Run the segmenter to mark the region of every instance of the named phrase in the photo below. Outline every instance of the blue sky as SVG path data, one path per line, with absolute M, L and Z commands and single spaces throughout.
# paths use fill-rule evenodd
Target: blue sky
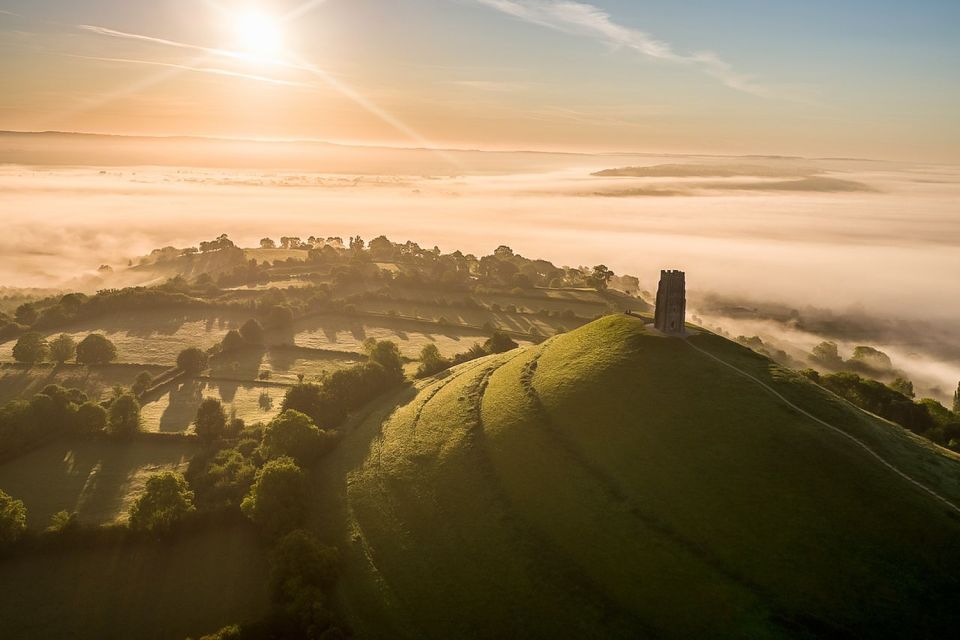
M 225 58 L 216 51 L 235 49 L 229 15 L 248 10 L 248 1 L 154 0 L 146 3 L 129 0 L 0 0 L 0 73 L 5 80 L 0 102 L 0 129 L 66 129 L 122 133 L 292 137 L 476 147 L 846 155 L 942 161 L 960 161 L 960 2 L 942 0 L 894 1 L 620 0 L 326 0 L 281 23 L 285 51 L 301 68 Z M 272 21 L 305 4 L 291 0 L 262 0 L 258 9 Z

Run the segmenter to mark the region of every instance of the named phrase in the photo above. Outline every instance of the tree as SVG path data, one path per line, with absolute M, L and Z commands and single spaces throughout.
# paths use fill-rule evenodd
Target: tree
M 241 335 L 239 331 L 235 330 L 231 330 L 223 337 L 221 344 L 221 352 L 227 352 L 236 350 L 246 346 L 246 342 Z
M 282 412 L 293 410 L 307 415 L 315 423 L 322 424 L 322 417 L 326 413 L 328 401 L 327 395 L 319 385 L 312 383 L 301 383 L 289 388 L 284 397 L 281 407 Z
M 915 394 L 913 382 L 902 377 L 898 377 L 888 386 L 892 389 L 910 398 L 914 398 Z
M 23 534 L 26 530 L 26 510 L 22 501 L 13 498 L 0 489 L 0 547 L 16 542 Z
M 420 354 L 420 359 L 421 363 L 418 368 L 417 373 L 418 377 L 428 376 L 443 370 L 450 366 L 450 362 L 442 356 L 437 346 L 433 343 L 429 343 L 422 348 Z
M 255 345 L 262 345 L 264 342 L 265 334 L 264 329 L 260 322 L 251 318 L 242 325 L 239 331 L 240 335 L 247 343 Z
M 108 422 L 108 414 L 107 410 L 97 403 L 89 401 L 80 405 L 77 409 L 75 421 L 75 425 L 77 432 L 84 434 L 96 433 L 105 428 Z
M 388 373 L 392 377 L 396 379 L 403 379 L 403 362 L 397 344 L 391 341 L 377 341 L 371 338 L 364 342 L 364 347 L 371 362 L 381 365 Z
M 276 245 L 275 241 L 270 238 L 266 237 L 260 240 L 259 244 L 262 249 L 275 249 Z
M 206 369 L 208 365 L 208 357 L 206 353 L 197 347 L 191 347 L 181 351 L 177 357 L 177 367 L 190 375 L 195 375 Z
M 385 236 L 381 235 L 370 241 L 368 247 L 373 258 L 377 260 L 388 260 L 393 258 L 394 252 L 394 244 Z
M 811 352 L 811 361 L 827 368 L 836 370 L 842 368 L 843 364 L 843 360 L 839 354 L 838 348 L 836 343 L 828 341 L 824 341 L 814 347 Z
M 197 436 L 202 440 L 209 442 L 215 441 L 223 435 L 226 429 L 227 421 L 227 417 L 220 400 L 216 398 L 205 398 L 200 404 L 197 410 L 194 423 Z
M 286 456 L 292 458 L 300 465 L 309 465 L 317 459 L 334 440 L 334 435 L 318 428 L 306 414 L 293 410 L 286 410 L 265 427 L 260 451 L 263 459 L 272 459 Z
M 494 331 L 493 335 L 484 343 L 484 349 L 491 354 L 502 353 L 515 349 L 519 346 L 516 342 L 505 333 L 501 331 Z
M 304 521 L 306 514 L 306 494 L 304 474 L 290 457 L 282 457 L 268 462 L 258 471 L 250 491 L 241 504 L 242 512 L 264 530 L 268 535 L 275 536 L 281 535 L 299 527 Z
M 93 364 L 106 364 L 116 359 L 117 353 L 115 345 L 108 339 L 104 335 L 94 333 L 85 337 L 76 347 L 76 358 L 78 363 L 90 365 Z
M 315 587 L 322 588 L 331 586 L 337 578 L 337 549 L 322 545 L 312 533 L 299 529 L 287 534 L 278 542 L 271 555 L 270 587 L 275 601 L 282 602 L 295 599 L 297 592 L 305 587 Z
M 129 393 L 124 393 L 110 403 L 108 414 L 107 430 L 111 435 L 120 436 L 127 436 L 139 431 L 141 425 L 140 406 L 135 396 Z
M 188 482 L 196 493 L 195 501 L 198 506 L 213 508 L 224 506 L 238 507 L 252 485 L 257 469 L 250 457 L 244 455 L 238 448 L 216 450 L 208 449 L 199 453 L 192 458 L 187 471 Z M 256 440 L 250 440 L 245 443 L 252 446 L 243 448 L 251 449 L 257 445 Z
M 854 350 L 851 359 L 850 364 L 857 364 L 869 371 L 879 371 L 883 372 L 892 369 L 892 362 L 888 355 L 871 346 L 857 346 Z
M 69 512 L 63 509 L 52 516 L 50 524 L 45 531 L 55 533 L 68 534 L 77 532 L 80 528 L 80 521 L 76 512 Z
M 30 303 L 24 303 L 17 308 L 14 315 L 17 323 L 25 325 L 31 325 L 36 322 L 39 317 L 39 314 L 34 304 Z
M 958 383 L 958 387 L 954 394 L 953 399 L 953 404 L 952 408 L 954 413 L 960 416 L 960 383 Z
M 129 512 L 129 524 L 132 529 L 159 532 L 168 531 L 180 520 L 195 509 L 193 502 L 194 495 L 182 474 L 170 471 L 165 471 L 152 476 L 146 481 L 144 493 L 131 505 Z
M 13 356 L 16 361 L 23 363 L 33 364 L 43 361 L 47 354 L 48 350 L 48 344 L 41 334 L 34 332 L 28 332 L 19 338 L 13 348 Z
M 50 356 L 53 361 L 60 363 L 64 363 L 74 357 L 76 353 L 76 343 L 70 335 L 66 334 L 61 334 L 49 342 L 49 346 Z
M 588 282 L 591 286 L 599 291 L 603 291 L 607 289 L 609 282 L 614 275 L 614 272 L 604 265 L 602 264 L 594 267 L 591 275 L 587 277 Z
M 269 310 L 267 323 L 274 328 L 282 328 L 287 327 L 293 324 L 294 316 L 292 311 L 289 307 L 281 305 L 275 305 Z
M 140 395 L 150 388 L 153 381 L 152 375 L 147 371 L 141 371 L 136 377 L 131 389 L 134 394 Z

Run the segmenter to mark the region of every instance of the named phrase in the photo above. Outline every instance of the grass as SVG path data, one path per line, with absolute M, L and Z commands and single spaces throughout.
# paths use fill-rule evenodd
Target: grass
M 428 344 L 436 344 L 442 355 L 449 356 L 467 350 L 474 344 L 486 340 L 489 336 L 483 331 L 439 326 L 431 326 L 423 323 L 386 319 L 372 321 L 364 318 L 323 315 L 297 321 L 293 341 L 298 346 L 310 348 L 357 352 L 362 351 L 363 341 L 371 337 L 380 340 L 392 340 L 396 342 L 404 356 L 417 357 L 421 349 Z
M 548 318 L 527 314 L 490 311 L 485 309 L 475 309 L 456 307 L 426 302 L 410 301 L 380 300 L 375 299 L 363 301 L 363 310 L 386 314 L 393 311 L 402 316 L 437 321 L 443 318 L 453 325 L 465 325 L 481 327 L 488 322 L 498 328 L 521 333 L 530 333 L 533 327 L 543 335 L 551 335 L 583 324 L 583 320 L 571 319 Z
M 52 364 L 43 364 L 30 367 L 6 364 L 0 366 L 0 404 L 19 398 L 28 399 L 50 384 L 57 384 L 69 388 L 79 388 L 91 398 L 97 400 L 103 399 L 111 394 L 111 388 L 117 384 L 129 387 L 140 372 L 147 371 L 155 376 L 165 370 L 165 366 L 120 364 L 100 365 L 91 367 L 69 364 L 56 366 Z
M 228 416 L 235 416 L 250 424 L 257 422 L 267 422 L 278 414 L 286 388 L 279 386 L 218 379 L 190 379 L 173 387 L 157 399 L 144 405 L 141 410 L 144 431 L 168 433 L 192 433 L 197 410 L 203 399 L 209 397 L 220 399 Z M 262 407 L 260 397 L 265 393 L 270 397 L 269 405 Z
M 143 490 L 144 483 L 150 474 L 167 469 L 184 469 L 199 445 L 181 441 L 136 440 L 127 442 L 104 440 L 74 441 L 61 439 L 13 460 L 0 465 L 0 488 L 24 502 L 28 516 L 28 526 L 33 529 L 43 529 L 48 525 L 52 515 L 61 510 L 76 511 L 82 523 L 94 525 L 124 520 L 131 503 Z
M 794 411 L 759 386 L 676 339 L 651 336 L 636 318 L 610 316 L 539 345 L 471 362 L 394 397 L 359 419 L 318 474 L 319 504 L 341 516 L 317 523 L 324 535 L 345 550 L 339 596 L 359 633 L 376 637 L 909 637 L 941 637 L 951 634 L 960 617 L 953 603 L 960 592 L 959 518 L 842 437 Z M 739 346 L 708 334 L 689 338 L 694 344 L 746 368 L 808 411 L 872 443 L 898 466 L 960 501 L 960 464 L 955 456 L 917 441 L 897 428 L 848 407 Z
M 255 534 L 248 528 L 233 527 L 210 530 L 163 543 L 145 542 L 35 555 L 6 560 L 0 566 L 0 618 L 5 638 L 134 638 L 166 640 L 200 636 L 237 621 L 255 619 L 266 611 L 268 601 L 265 556 Z
M 227 312 L 215 317 L 198 312 L 157 313 L 153 312 L 130 312 L 90 320 L 72 325 L 65 331 L 53 331 L 50 335 L 69 334 L 78 342 L 91 333 L 101 333 L 114 343 L 118 352 L 117 361 L 128 363 L 147 363 L 172 367 L 179 352 L 186 347 L 193 346 L 205 349 L 219 342 L 230 329 L 236 329 L 249 318 L 249 314 Z M 0 345 L 0 361 L 11 362 L 14 339 Z
M 241 380 L 256 381 L 262 371 L 270 371 L 269 382 L 285 384 L 297 384 L 299 374 L 303 374 L 306 381 L 315 381 L 324 374 L 354 365 L 365 360 L 366 356 L 344 352 L 324 352 L 292 347 L 271 347 L 267 349 L 251 348 L 220 354 L 211 361 L 211 375 L 215 377 Z

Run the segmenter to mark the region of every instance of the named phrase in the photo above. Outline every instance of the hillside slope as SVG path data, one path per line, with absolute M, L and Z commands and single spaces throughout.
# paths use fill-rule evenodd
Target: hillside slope
M 960 621 L 960 518 L 955 510 L 897 474 L 855 442 L 792 408 L 783 398 L 863 442 L 890 464 L 953 503 L 960 502 L 960 463 L 955 457 L 856 409 L 744 348 L 707 333 L 684 340 L 651 336 L 639 319 L 612 315 L 544 343 L 469 363 L 382 403 L 356 425 L 318 475 L 324 493 L 322 530 L 345 551 L 345 570 L 339 595 L 355 630 L 361 637 L 938 637 Z M 712 354 L 775 389 L 781 397 L 706 354 Z

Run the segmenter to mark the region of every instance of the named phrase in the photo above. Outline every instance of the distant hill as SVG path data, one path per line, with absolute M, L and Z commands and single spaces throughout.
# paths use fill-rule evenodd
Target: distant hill
M 892 470 L 844 433 L 853 435 L 896 468 L 955 503 L 960 501 L 960 462 L 956 456 L 862 412 L 747 349 L 708 333 L 682 340 L 651 335 L 639 318 L 612 315 L 543 343 L 468 363 L 370 409 L 321 468 L 323 531 L 343 549 L 340 600 L 358 636 L 376 638 L 522 637 L 527 638 L 701 638 L 948 637 L 960 622 L 960 518 L 952 508 Z M 758 383 L 840 430 L 842 434 L 807 417 Z
M 635 166 L 607 169 L 591 173 L 595 177 L 668 177 L 673 178 L 696 177 L 722 178 L 737 177 L 763 177 L 790 178 L 807 177 L 821 172 L 817 167 L 790 162 L 770 165 L 716 164 L 663 164 L 647 166 Z

